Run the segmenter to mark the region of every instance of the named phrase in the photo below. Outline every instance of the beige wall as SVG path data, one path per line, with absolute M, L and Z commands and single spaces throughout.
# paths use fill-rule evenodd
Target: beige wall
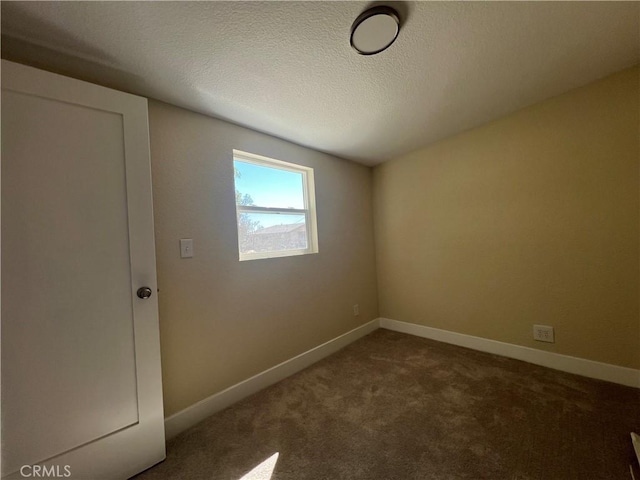
M 639 273 L 639 69 L 633 68 L 374 168 L 374 210 L 380 314 L 385 317 L 628 367 L 640 368 Z M 554 325 L 556 332 L 556 344 L 544 344 L 532 340 L 533 323 Z
M 149 100 L 149 110 L 159 294 L 162 360 L 165 412 L 169 415 L 264 370 L 378 317 L 371 198 L 371 169 L 218 120 L 155 101 Z M 239 262 L 238 257 L 232 153 L 233 148 L 315 168 L 319 254 L 294 257 Z M 179 238 L 193 238 L 195 256 L 191 259 L 180 259 Z M 352 304 L 360 304 L 360 317 L 352 317 Z

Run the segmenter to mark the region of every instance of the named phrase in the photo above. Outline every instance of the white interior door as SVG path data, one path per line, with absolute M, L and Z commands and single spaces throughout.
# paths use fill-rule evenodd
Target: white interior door
M 2 478 L 37 477 L 36 472 L 52 472 L 68 478 L 97 479 L 126 478 L 162 460 L 165 455 L 149 149 L 146 99 L 2 60 L 1 278 L 2 432 Z M 151 297 L 143 299 L 136 294 L 141 286 L 151 289 Z

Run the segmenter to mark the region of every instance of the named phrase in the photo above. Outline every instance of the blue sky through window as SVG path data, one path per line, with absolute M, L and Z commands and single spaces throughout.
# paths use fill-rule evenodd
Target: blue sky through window
M 303 180 L 301 173 L 287 171 L 234 160 L 234 166 L 239 175 L 235 180 L 235 187 L 242 195 L 247 194 L 251 196 L 254 205 L 263 207 L 280 208 L 304 209 Z M 262 215 L 260 221 L 261 227 L 268 227 L 273 225 L 294 223 L 294 218 L 287 215 L 273 215 Z

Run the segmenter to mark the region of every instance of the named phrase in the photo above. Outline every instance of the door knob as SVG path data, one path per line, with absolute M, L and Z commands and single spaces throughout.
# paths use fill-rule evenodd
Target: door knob
M 142 299 L 148 299 L 152 294 L 152 289 L 148 287 L 142 287 L 137 290 L 137 296 Z

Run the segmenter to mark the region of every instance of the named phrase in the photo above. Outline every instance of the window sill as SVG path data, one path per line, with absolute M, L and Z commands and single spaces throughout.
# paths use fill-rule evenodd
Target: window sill
M 242 261 L 276 258 L 314 254 L 319 252 L 316 250 L 305 249 L 307 250 L 290 250 L 275 252 L 266 252 L 254 253 L 240 254 L 239 260 Z

